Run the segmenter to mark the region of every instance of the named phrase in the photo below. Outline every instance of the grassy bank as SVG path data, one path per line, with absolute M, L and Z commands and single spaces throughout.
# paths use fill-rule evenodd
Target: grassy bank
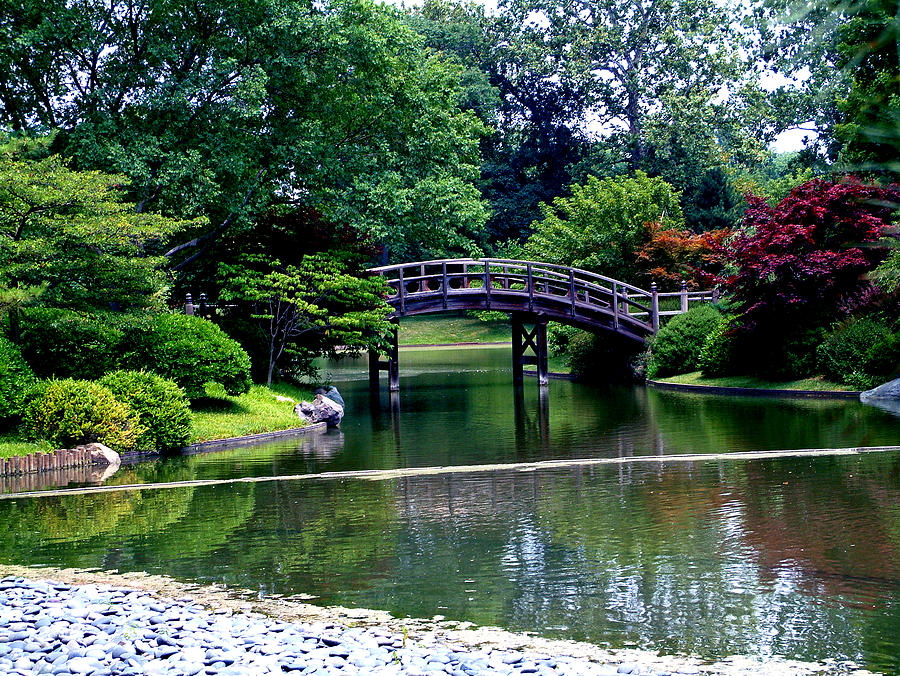
M 780 390 L 842 391 L 855 391 L 851 387 L 826 380 L 820 376 L 804 379 L 782 382 L 773 382 L 747 376 L 737 376 L 714 378 L 705 378 L 699 371 L 665 378 L 659 378 L 653 379 L 660 382 L 691 385 Z
M 424 345 L 461 343 L 465 342 L 478 343 L 511 342 L 510 326 L 508 320 L 500 320 L 482 321 L 474 316 L 445 314 L 443 315 L 410 317 L 401 320 L 399 336 L 401 345 Z
M 265 432 L 279 431 L 303 426 L 300 419 L 292 412 L 296 402 L 313 397 L 312 389 L 300 388 L 287 384 L 276 384 L 269 388 L 255 384 L 247 394 L 234 397 L 212 391 L 213 397 L 192 402 L 193 422 L 192 442 L 230 438 Z M 44 441 L 36 442 L 26 441 L 14 431 L 0 434 L 0 458 L 3 458 L 53 450 L 53 445 Z M 277 401 L 276 396 L 287 397 L 294 401 Z
M 192 403 L 193 419 L 193 442 L 222 439 L 300 427 L 302 423 L 292 411 L 297 401 L 312 398 L 312 390 L 285 384 L 275 384 L 270 388 L 254 384 L 249 393 L 236 397 L 227 396 L 223 393 L 218 397 L 199 400 Z M 288 397 L 293 401 L 277 401 L 276 396 Z

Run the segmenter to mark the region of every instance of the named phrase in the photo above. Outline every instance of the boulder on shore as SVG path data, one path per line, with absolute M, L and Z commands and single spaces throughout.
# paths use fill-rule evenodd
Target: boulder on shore
M 336 427 L 340 425 L 344 414 L 344 407 L 336 401 L 322 394 L 317 394 L 312 402 L 302 401 L 294 408 L 294 413 L 303 420 L 310 423 L 326 422 L 329 427 Z
M 77 449 L 83 449 L 90 452 L 91 461 L 91 465 L 104 467 L 109 466 L 119 467 L 121 463 L 121 459 L 118 453 L 109 448 L 103 444 L 99 443 L 90 443 L 83 446 L 78 446 Z
M 893 413 L 900 414 L 900 378 L 896 378 L 870 390 L 865 391 L 860 394 L 860 400 L 864 403 L 873 405 Z
M 875 400 L 893 400 L 900 401 L 900 377 L 882 384 L 875 388 L 865 391 L 860 394 L 860 400 L 864 402 Z

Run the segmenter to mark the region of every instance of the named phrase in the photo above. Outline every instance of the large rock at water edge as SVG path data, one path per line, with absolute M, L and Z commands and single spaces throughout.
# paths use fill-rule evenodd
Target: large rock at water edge
M 337 403 L 343 408 L 346 408 L 346 404 L 337 388 L 333 386 L 330 386 L 326 388 L 318 388 L 315 392 L 316 396 L 320 394 Z
M 900 415 L 900 378 L 898 378 L 883 384 L 873 389 L 860 393 L 860 399 L 862 402 L 880 408 L 896 415 Z
M 112 466 L 116 467 L 120 466 L 121 462 L 119 454 L 101 443 L 92 443 L 77 447 L 90 452 L 91 456 L 91 465 L 102 467 Z
M 317 394 L 312 402 L 302 401 L 295 407 L 294 412 L 303 420 L 310 423 L 326 422 L 329 427 L 335 427 L 339 426 L 344 414 L 344 407 L 335 401 L 321 394 Z
M 860 401 L 865 402 L 879 400 L 895 400 L 900 402 L 900 377 L 891 381 L 885 383 L 873 389 L 865 391 L 860 394 Z

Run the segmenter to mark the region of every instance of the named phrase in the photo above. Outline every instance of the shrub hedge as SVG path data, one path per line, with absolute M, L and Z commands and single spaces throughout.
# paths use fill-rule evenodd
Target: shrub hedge
M 137 414 L 126 404 L 120 401 L 105 387 L 99 383 L 81 380 L 66 379 L 45 381 L 32 390 L 23 411 L 23 429 L 27 437 L 34 439 L 46 439 L 59 446 L 65 447 L 94 442 L 102 443 L 117 451 L 135 450 L 144 431 Z
M 25 400 L 26 392 L 32 387 L 36 380 L 33 372 L 22 356 L 18 347 L 0 334 L 0 426 L 19 416 Z
M 19 342 L 24 357 L 38 376 L 44 378 L 70 378 L 90 380 L 98 378 L 116 366 L 117 356 L 123 335 L 121 330 L 107 319 L 107 315 L 90 315 L 68 310 L 48 308 L 33 308 L 22 313 Z
M 249 391 L 251 384 L 249 357 L 237 341 L 230 338 L 215 324 L 199 317 L 174 314 L 145 315 L 125 326 L 123 344 L 125 351 L 120 360 L 121 367 L 128 369 L 148 369 L 178 384 L 190 400 L 205 397 L 205 384 L 212 382 L 221 384 L 229 395 L 239 395 Z
M 693 307 L 686 313 L 672 317 L 659 331 L 650 345 L 647 373 L 648 377 L 662 377 L 691 372 L 698 369 L 701 351 L 707 338 L 720 321 L 722 315 L 714 306 L 705 304 Z
M 163 452 L 182 448 L 190 442 L 192 423 L 190 408 L 183 390 L 175 383 L 155 374 L 141 371 L 115 371 L 104 376 L 99 382 L 113 393 L 117 399 L 125 403 L 138 415 L 144 431 L 136 444 L 142 450 L 152 452 Z
M 698 358 L 698 365 L 703 375 L 710 378 L 727 376 L 735 373 L 734 363 L 735 353 L 735 336 L 732 324 L 733 317 L 726 315 L 721 315 L 718 321 L 711 329 L 701 348 Z
M 889 324 L 874 317 L 862 317 L 849 320 L 833 328 L 816 350 L 819 370 L 830 379 L 849 385 L 858 389 L 869 389 L 890 378 L 900 366 L 900 337 Z

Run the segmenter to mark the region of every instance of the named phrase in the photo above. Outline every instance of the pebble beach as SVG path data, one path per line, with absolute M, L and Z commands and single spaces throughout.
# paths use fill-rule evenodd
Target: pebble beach
M 237 611 L 229 605 L 214 607 L 191 596 L 166 596 L 149 589 L 108 583 L 83 583 L 9 575 L 0 581 L 0 673 L 21 675 L 48 674 L 211 676 L 252 676 L 260 674 L 411 676 L 512 676 L 531 673 L 540 676 L 651 676 L 711 674 L 745 675 L 756 674 L 866 673 L 848 664 L 815 664 L 776 659 L 761 661 L 739 657 L 713 663 L 690 657 L 662 656 L 644 650 L 606 651 L 573 642 L 511 640 L 503 647 L 503 630 L 486 635 L 445 632 L 422 631 L 421 624 L 411 634 L 387 623 L 360 622 L 358 626 L 328 620 L 309 622 L 288 621 L 249 610 Z

